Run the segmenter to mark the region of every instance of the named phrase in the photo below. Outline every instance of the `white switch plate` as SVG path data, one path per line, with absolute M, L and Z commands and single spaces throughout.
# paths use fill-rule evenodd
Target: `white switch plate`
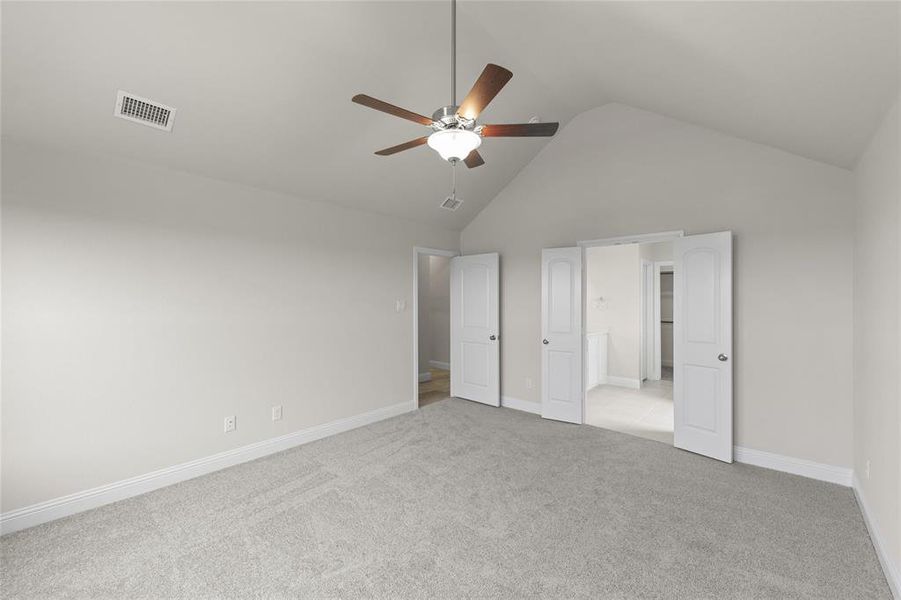
M 226 416 L 224 422 L 224 432 L 226 433 L 234 431 L 236 428 L 236 416 Z
M 528 378 L 525 378 L 525 384 L 527 389 L 532 389 L 533 385 L 532 379 L 530 377 L 526 377 Z
M 282 405 L 272 407 L 271 413 L 271 417 L 273 421 L 277 421 L 282 419 Z
M 395 305 L 395 309 L 397 313 L 403 312 L 405 310 L 406 306 L 406 301 L 402 299 L 397 299 Z

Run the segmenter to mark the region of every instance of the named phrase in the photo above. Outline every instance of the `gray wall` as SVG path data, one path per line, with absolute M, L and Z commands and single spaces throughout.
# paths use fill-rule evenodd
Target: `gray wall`
M 859 492 L 871 510 L 897 572 L 901 573 L 901 436 L 901 388 L 898 381 L 901 367 L 899 316 L 899 269 L 901 265 L 899 258 L 899 204 L 901 200 L 899 140 L 899 110 L 897 102 L 884 120 L 855 171 L 858 193 L 856 224 L 854 295 L 854 470 L 860 484 Z
M 450 258 L 442 256 L 429 256 L 429 310 L 430 346 L 429 360 L 448 364 L 450 360 L 450 339 L 449 335 L 450 321 Z
M 441 363 L 449 363 L 450 345 L 449 337 L 450 281 L 450 257 L 419 254 L 418 261 L 418 361 L 420 374 L 426 373 L 434 361 Z
M 2 511 L 6 511 L 375 409 L 412 401 L 412 247 L 418 245 L 456 249 L 459 234 L 390 218 L 127 161 L 25 146 L 3 139 L 2 306 Z M 223 434 L 223 417 L 237 415 L 237 431 Z M 284 420 L 271 422 L 270 407 L 283 405 Z M 395 313 L 395 299 L 407 300 L 407 311 Z
M 689 234 L 731 229 L 735 232 L 734 271 L 735 443 L 741 446 L 843 467 L 852 465 L 851 415 L 852 379 L 852 278 L 853 180 L 851 172 L 631 107 L 612 104 L 585 112 L 571 121 L 461 234 L 463 252 L 499 251 L 502 256 L 502 394 L 538 403 L 539 387 L 527 388 L 525 378 L 540 382 L 540 248 L 573 245 L 579 240 L 680 229 Z

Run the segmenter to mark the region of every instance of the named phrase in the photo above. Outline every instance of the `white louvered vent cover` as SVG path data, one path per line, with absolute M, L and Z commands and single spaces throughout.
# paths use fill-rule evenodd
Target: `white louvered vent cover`
M 455 197 L 448 196 L 440 205 L 440 207 L 452 211 L 456 210 L 462 205 L 463 201 Z
M 118 117 L 137 123 L 166 131 L 171 131 L 173 124 L 176 109 L 148 99 L 120 90 L 117 95 L 116 105 L 114 114 Z

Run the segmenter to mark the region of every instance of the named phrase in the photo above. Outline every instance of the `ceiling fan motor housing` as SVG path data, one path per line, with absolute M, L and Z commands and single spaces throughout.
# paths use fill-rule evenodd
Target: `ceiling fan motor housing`
M 475 129 L 475 120 L 465 119 L 457 114 L 459 107 L 454 105 L 449 105 L 441 108 L 434 112 L 432 116 L 433 121 L 438 124 L 437 129 L 446 129 L 453 128 L 471 130 Z

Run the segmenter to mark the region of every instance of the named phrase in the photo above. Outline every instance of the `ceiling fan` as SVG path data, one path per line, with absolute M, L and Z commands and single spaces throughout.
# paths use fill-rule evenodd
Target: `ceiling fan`
M 512 77 L 512 72 L 495 64 L 488 64 L 460 105 L 456 105 L 456 0 L 451 0 L 451 104 L 438 109 L 430 118 L 363 94 L 352 97 L 353 102 L 429 127 L 433 130 L 431 134 L 394 146 L 377 151 L 375 155 L 386 156 L 427 144 L 454 165 L 461 159 L 470 169 L 483 165 L 484 161 L 478 151 L 484 137 L 552 137 L 558 129 L 559 123 L 488 124 L 482 125 L 477 122 L 478 116 Z

